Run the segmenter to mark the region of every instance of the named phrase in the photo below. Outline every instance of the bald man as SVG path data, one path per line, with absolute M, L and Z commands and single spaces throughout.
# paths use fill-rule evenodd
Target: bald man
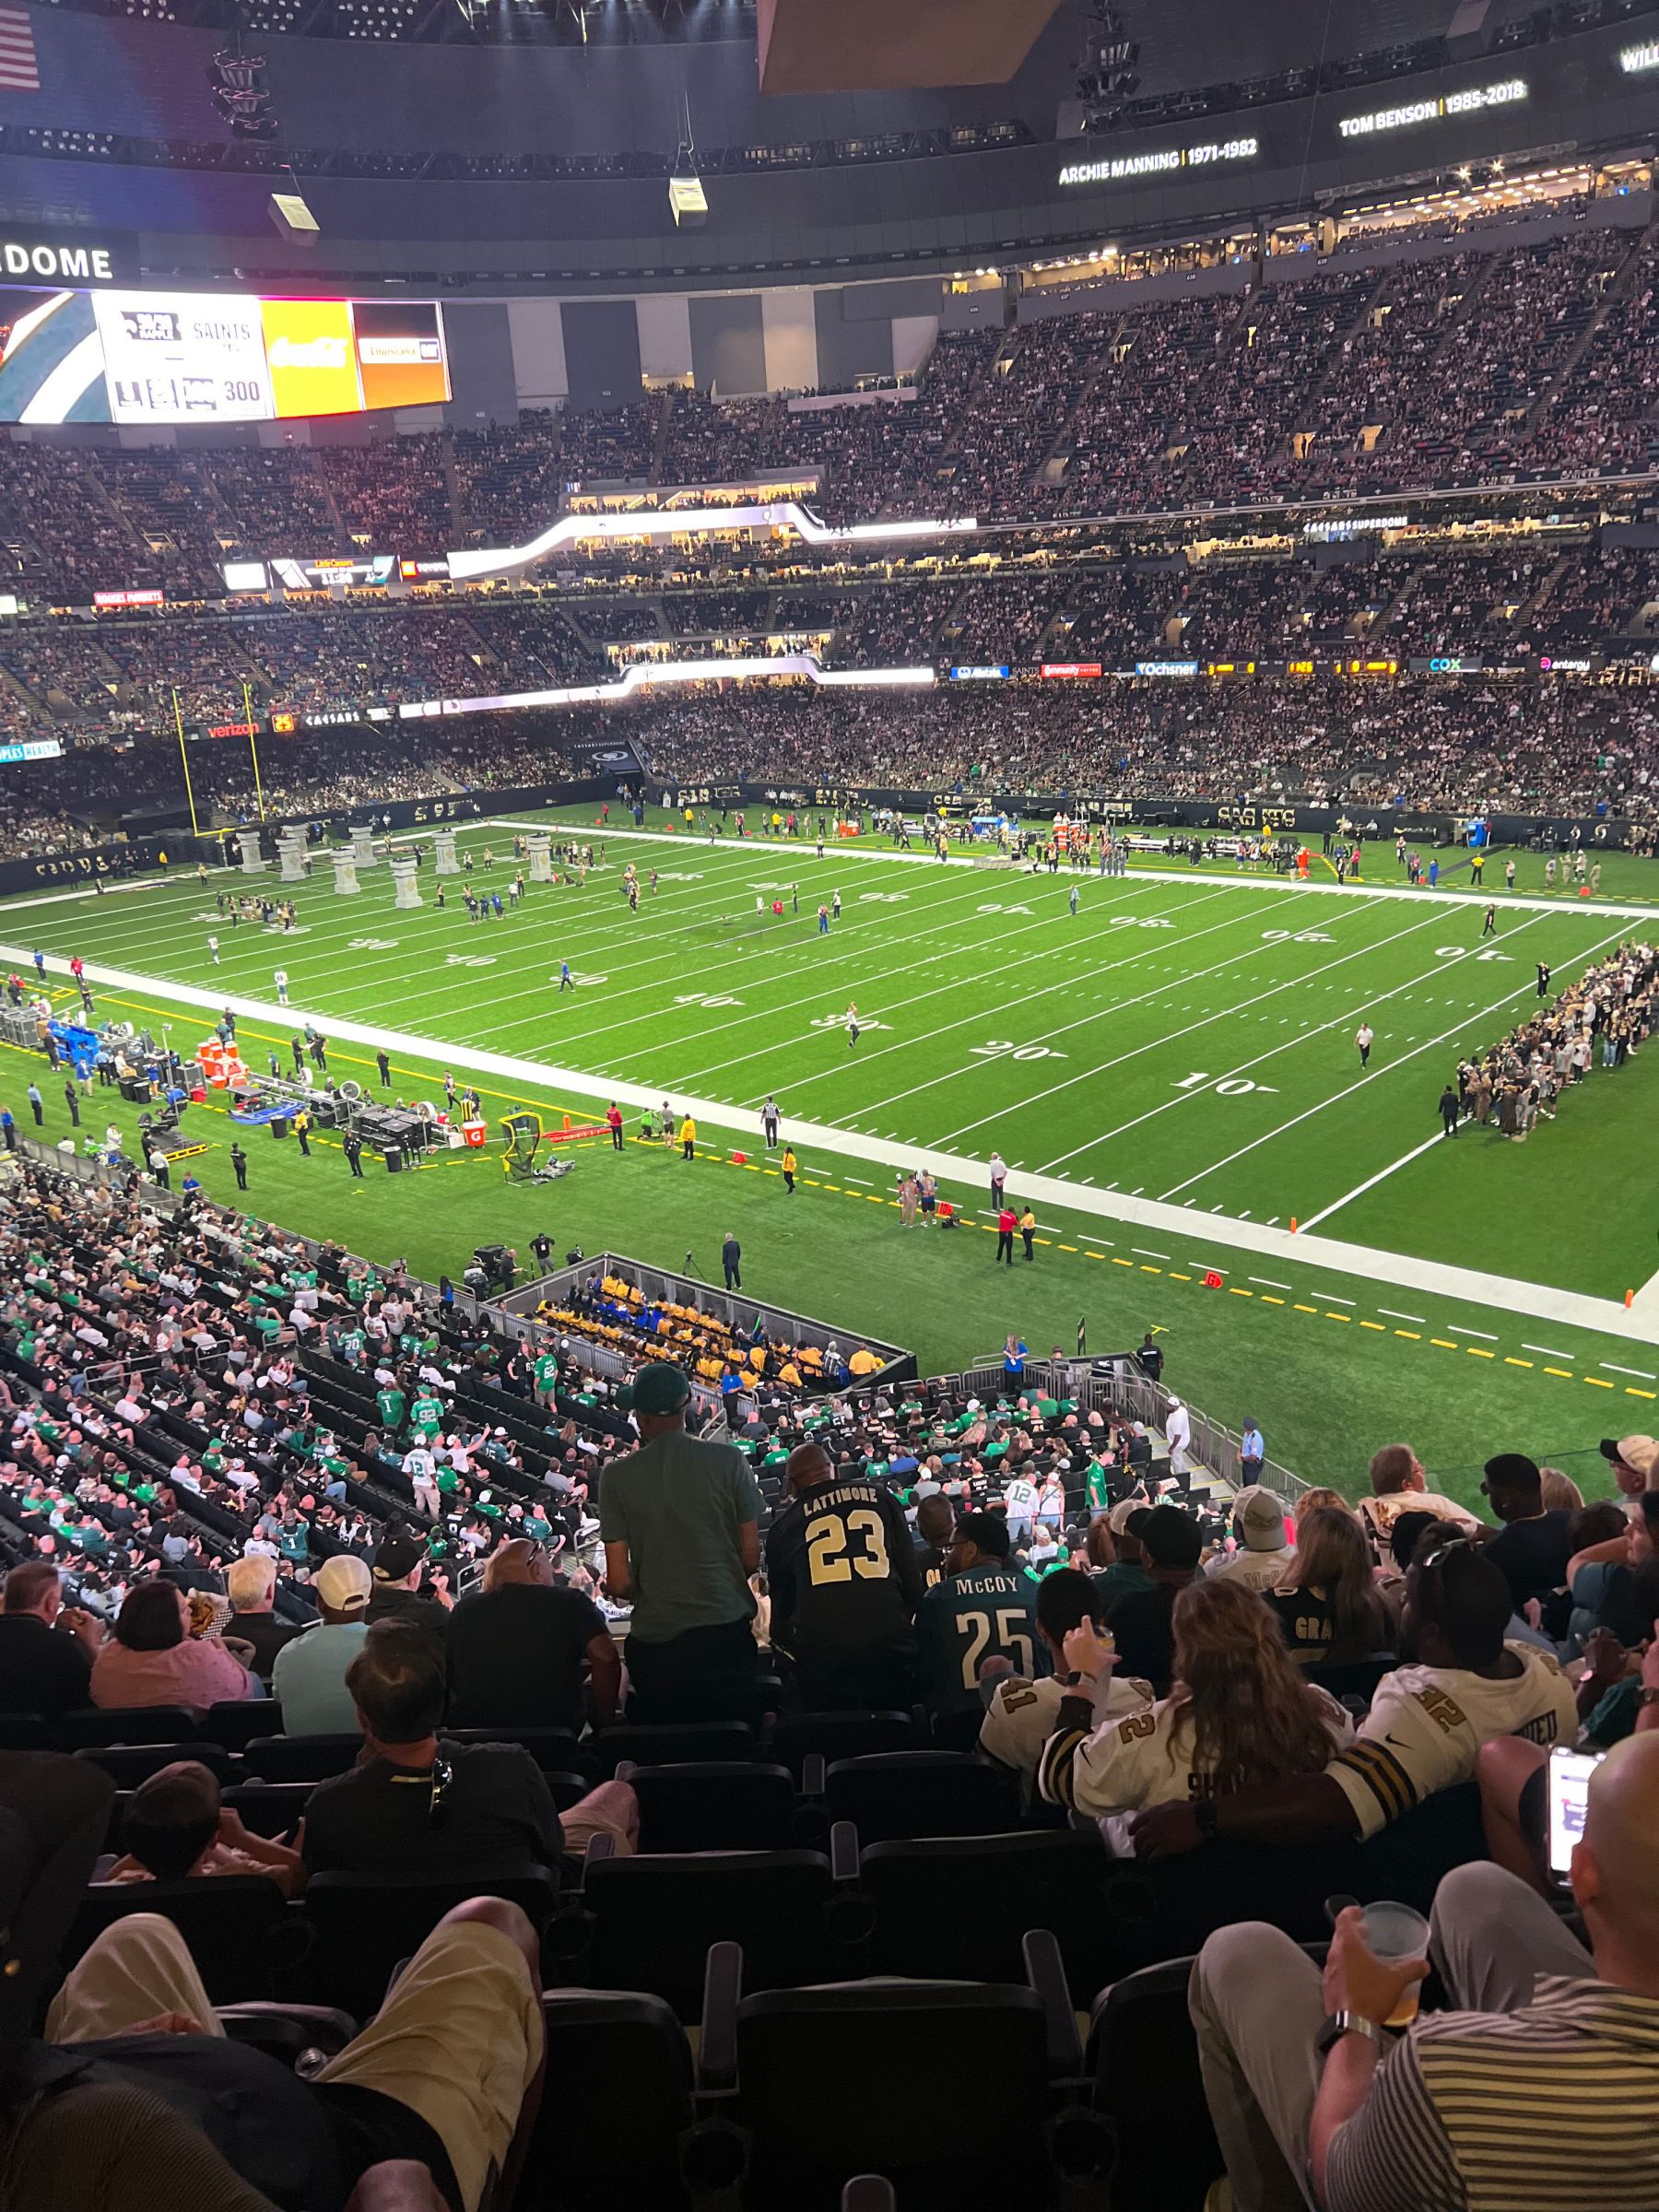
M 769 1530 L 766 1551 L 773 1645 L 791 1658 L 802 1704 L 811 1710 L 907 1709 L 913 1696 L 914 1641 L 912 1624 L 922 1592 L 921 1565 L 902 1508 L 886 1485 L 850 1468 L 838 1471 L 822 1445 L 807 1442 L 792 1452 L 784 1472 L 790 1498 Z
M 1455 2212 L 1496 2205 L 1549 2212 L 1593 2203 L 1602 2212 L 1651 2212 L 1659 2196 L 1659 1731 L 1649 1728 L 1618 1744 L 1594 1771 L 1569 1878 L 1591 1945 L 1587 1950 L 1528 1884 L 1496 1865 L 1471 1863 L 1444 1877 L 1436 1894 L 1429 1948 L 1454 2009 L 1420 2016 L 1396 2040 L 1382 2025 L 1409 2004 L 1427 1960 L 1380 1961 L 1367 1948 L 1359 1908 L 1340 1914 L 1324 1975 L 1284 1934 L 1258 1923 L 1232 1926 L 1209 1938 L 1195 1963 L 1189 1995 L 1207 2096 L 1239 2212 L 1297 2212 L 1306 2202 L 1297 2176 L 1310 2172 L 1320 2212 Z

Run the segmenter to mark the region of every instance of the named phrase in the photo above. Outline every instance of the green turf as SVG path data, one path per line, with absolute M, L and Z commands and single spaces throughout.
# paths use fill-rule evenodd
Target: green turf
M 732 1165 L 726 1131 L 690 1166 L 655 1147 L 583 1149 L 571 1179 L 530 1194 L 506 1185 L 495 1159 L 451 1157 L 416 1176 L 352 1182 L 328 1144 L 311 1160 L 253 1131 L 249 1203 L 292 1226 L 453 1276 L 474 1242 L 534 1233 L 712 1270 L 727 1227 L 745 1242 L 747 1285 L 763 1297 L 915 1347 L 927 1370 L 963 1366 L 1018 1327 L 1036 1351 L 1073 1344 L 1081 1315 L 1095 1350 L 1166 1331 L 1171 1379 L 1220 1419 L 1260 1416 L 1273 1453 L 1305 1475 L 1352 1483 L 1375 1442 L 1406 1432 L 1472 1495 L 1472 1462 L 1500 1445 L 1559 1458 L 1653 1421 L 1656 1355 L 1626 1343 L 1206 1246 L 1208 1210 L 1308 1216 L 1430 1135 L 1442 1070 L 1529 999 L 1539 953 L 1563 976 L 1618 924 L 1573 909 L 1507 920 L 1497 963 L 1477 960 L 1479 915 L 1459 900 L 1371 900 L 1225 882 L 1086 881 L 1078 917 L 1066 913 L 1067 882 L 875 858 L 617 841 L 586 888 L 536 888 L 523 914 L 471 929 L 459 909 L 395 912 L 383 868 L 351 902 L 315 879 L 299 894 L 305 933 L 288 937 L 219 925 L 195 884 L 0 912 L 0 937 L 135 971 L 158 987 L 100 997 L 194 1043 L 206 1023 L 165 997 L 166 980 L 269 1000 L 276 964 L 290 970 L 296 1006 L 418 1034 L 439 1049 L 394 1068 L 400 1095 L 437 1095 L 444 1041 L 750 1105 L 775 1088 L 786 1115 L 982 1156 L 1074 1176 L 1194 1201 L 1191 1236 L 1176 1240 L 1047 1206 L 1036 1265 L 995 1272 L 985 1230 L 902 1231 L 877 1166 L 810 1149 L 793 1200 L 774 1176 Z M 1653 1272 L 1650 1068 L 1639 1062 L 1618 1077 L 1595 1076 L 1524 1147 L 1471 1135 L 1435 1149 L 1332 1219 L 1330 1234 L 1615 1296 Z M 492 1114 L 522 1101 L 586 1114 L 591 1094 L 485 1084 Z M 753 885 L 800 881 L 802 914 L 753 930 Z M 631 917 L 615 886 L 625 853 L 664 876 Z M 196 1117 L 214 1142 L 203 1175 L 215 1195 L 233 1196 L 223 1120 Z M 1360 1079 L 1350 1039 L 1362 1009 L 1379 1031 L 1373 1075 Z M 835 887 L 845 900 L 841 928 L 819 939 L 810 912 Z M 7 1098 L 27 1129 L 25 1055 L 7 1053 Z M 852 1053 L 840 1019 L 852 996 L 873 1024 Z M 243 1019 L 253 1064 L 286 1030 Z M 593 982 L 561 998 L 552 983 L 560 957 Z M 967 1170 L 950 1195 L 981 1211 L 984 1192 Z M 334 1063 L 371 1077 L 366 1051 L 338 1045 Z M 57 1088 L 48 1085 L 50 1136 L 67 1124 Z M 99 1096 L 87 1120 L 131 1120 Z M 217 971 L 205 955 L 210 927 L 224 945 Z

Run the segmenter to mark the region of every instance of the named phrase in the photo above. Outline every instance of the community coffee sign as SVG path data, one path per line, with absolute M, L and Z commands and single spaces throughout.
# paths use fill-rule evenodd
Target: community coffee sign
M 85 286 L 130 283 L 137 274 L 136 241 L 134 235 L 0 227 L 0 280 L 9 283 Z

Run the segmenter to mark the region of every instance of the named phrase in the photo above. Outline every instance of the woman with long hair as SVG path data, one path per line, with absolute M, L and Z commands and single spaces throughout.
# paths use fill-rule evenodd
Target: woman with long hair
M 1296 1553 L 1276 1588 L 1262 1594 L 1278 1618 L 1291 1655 L 1301 1665 L 1348 1663 L 1394 1647 L 1394 1624 L 1376 1584 L 1368 1539 L 1357 1515 L 1344 1505 L 1316 1507 L 1300 1519 Z
M 1097 1724 L 1092 1733 L 1061 1728 L 1048 1738 L 1037 1771 L 1042 1797 L 1099 1818 L 1167 1802 L 1206 1798 L 1321 1771 L 1352 1734 L 1353 1719 L 1334 1699 L 1304 1679 L 1287 1650 L 1273 1614 L 1258 1594 L 1233 1582 L 1194 1581 L 1178 1594 L 1173 1607 L 1174 1677 L 1170 1696 L 1152 1701 L 1144 1684 L 1111 1680 L 1112 1649 L 1087 1623 L 1065 1637 L 1065 1658 L 1084 1678 L 1080 1690 L 1094 1700 Z M 1127 1854 L 1127 1838 L 1109 1830 L 1109 1840 Z

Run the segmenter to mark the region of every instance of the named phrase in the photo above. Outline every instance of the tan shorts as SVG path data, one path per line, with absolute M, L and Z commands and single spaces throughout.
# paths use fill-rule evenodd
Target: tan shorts
M 422 1944 L 373 2022 L 316 2076 L 320 2082 L 347 2083 L 377 2090 L 414 2110 L 441 2138 L 468 2212 L 479 2205 L 490 2171 L 504 2159 L 544 2047 L 541 2015 L 524 1955 L 507 1936 L 480 1921 L 443 1924 Z M 46 2040 L 67 2043 L 117 2038 L 143 2021 L 171 2011 L 189 2015 L 208 2035 L 223 2032 L 181 1935 L 173 1924 L 158 1915 L 135 1913 L 107 1928 L 72 1971 L 50 2008 Z

